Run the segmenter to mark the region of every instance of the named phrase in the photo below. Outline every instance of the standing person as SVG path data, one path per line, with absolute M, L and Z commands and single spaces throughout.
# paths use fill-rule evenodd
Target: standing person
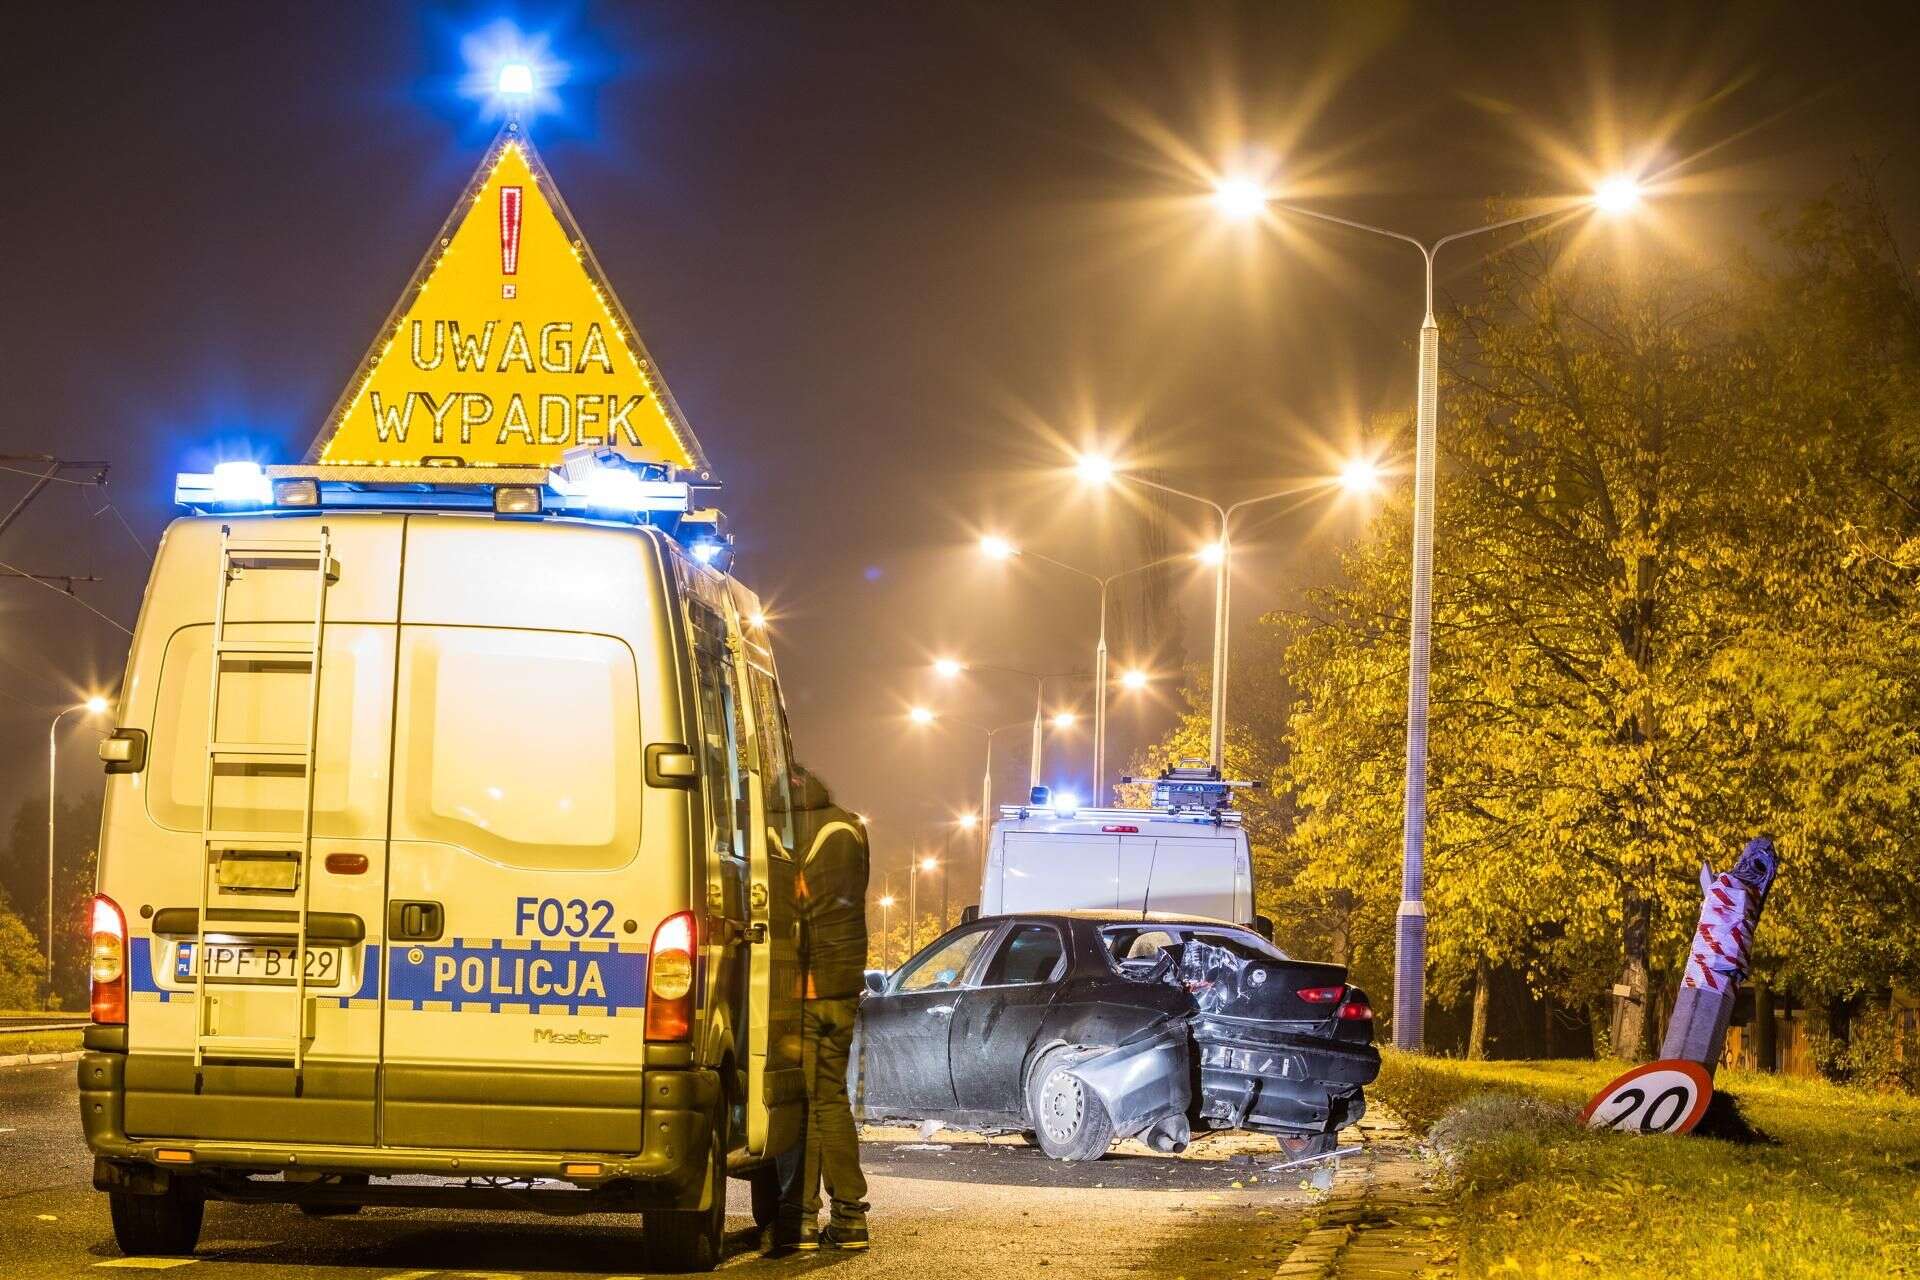
M 800 812 L 797 834 L 805 850 L 796 883 L 804 937 L 802 1049 L 808 1104 L 800 1155 L 781 1160 L 782 1200 L 773 1235 L 773 1251 L 817 1249 L 822 1244 L 851 1251 L 869 1248 L 866 1192 L 847 1084 L 849 1054 L 867 955 L 866 896 L 869 874 L 869 846 L 862 822 L 833 802 L 824 784 L 807 769 L 795 769 L 794 804 Z M 823 1231 L 817 1224 L 822 1180 L 832 1203 L 829 1222 Z

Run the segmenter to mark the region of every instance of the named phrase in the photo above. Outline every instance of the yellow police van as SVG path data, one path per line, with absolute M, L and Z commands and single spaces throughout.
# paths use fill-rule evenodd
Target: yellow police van
M 772 1159 L 795 1142 L 802 1116 L 791 746 L 762 606 L 727 570 L 731 549 L 717 514 L 697 503 L 703 460 L 530 148 L 511 124 L 490 152 L 306 465 L 277 467 L 236 460 L 181 480 L 175 497 L 189 512 L 166 531 L 145 595 L 111 738 L 91 946 L 93 1018 L 79 1070 L 84 1127 L 120 1246 L 131 1255 L 191 1252 L 207 1200 L 290 1202 L 315 1215 L 386 1205 L 640 1212 L 654 1265 L 701 1270 L 719 1261 L 728 1174 L 751 1179 L 756 1217 L 772 1216 Z M 443 385 L 447 337 L 469 348 L 463 384 Z M 409 433 L 380 417 L 398 403 L 422 416 Z M 540 432 L 523 440 L 510 417 L 529 404 Z

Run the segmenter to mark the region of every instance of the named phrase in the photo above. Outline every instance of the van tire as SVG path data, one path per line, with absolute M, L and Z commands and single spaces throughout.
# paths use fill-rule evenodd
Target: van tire
M 778 1165 L 770 1163 L 753 1170 L 747 1177 L 751 1195 L 752 1216 L 756 1227 L 764 1228 L 776 1221 L 781 1200 L 781 1189 Z
M 726 1168 L 729 1145 L 731 1108 L 724 1097 L 714 1116 L 708 1156 L 709 1209 L 699 1210 L 660 1210 L 643 1212 L 643 1232 L 652 1265 L 660 1271 L 672 1273 L 706 1272 L 716 1268 L 724 1252 L 727 1186 Z
M 205 1201 L 198 1188 L 190 1179 L 172 1178 L 166 1192 L 159 1195 L 142 1195 L 119 1191 L 109 1191 L 110 1212 L 115 1239 L 124 1254 L 130 1257 L 188 1255 L 194 1252 L 202 1226 Z
M 1063 1069 L 1071 1048 L 1063 1047 L 1050 1051 L 1038 1061 L 1028 1080 L 1027 1117 L 1040 1147 L 1052 1159 L 1070 1162 L 1096 1161 L 1105 1155 L 1114 1137 L 1113 1123 L 1100 1096 Z

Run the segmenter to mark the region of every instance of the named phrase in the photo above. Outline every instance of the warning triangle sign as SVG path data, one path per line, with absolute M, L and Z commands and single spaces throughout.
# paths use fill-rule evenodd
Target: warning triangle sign
M 707 460 L 519 122 L 509 122 L 494 142 L 309 450 L 308 462 L 345 465 L 557 465 L 566 451 L 584 446 L 609 447 L 629 458 L 710 476 Z

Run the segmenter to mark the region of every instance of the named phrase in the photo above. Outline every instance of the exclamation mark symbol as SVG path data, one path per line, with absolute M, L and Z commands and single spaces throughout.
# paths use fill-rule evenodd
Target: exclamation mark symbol
M 522 216 L 523 189 L 518 186 L 502 186 L 499 191 L 499 205 L 501 268 L 503 275 L 511 276 L 517 274 Z M 502 285 L 502 298 L 511 299 L 516 296 L 516 285 L 510 281 Z

